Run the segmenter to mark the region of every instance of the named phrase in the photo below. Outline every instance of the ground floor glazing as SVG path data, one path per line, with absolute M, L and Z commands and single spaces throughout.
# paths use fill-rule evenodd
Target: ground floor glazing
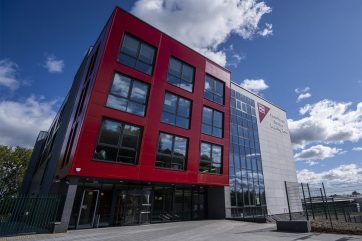
M 150 183 L 139 183 L 123 182 L 113 183 L 101 182 L 97 180 L 84 180 L 78 184 L 70 219 L 69 228 L 74 229 L 100 227 L 113 226 L 134 225 L 152 223 L 203 219 L 208 217 L 207 206 L 207 193 L 208 187 L 192 185 L 158 184 Z

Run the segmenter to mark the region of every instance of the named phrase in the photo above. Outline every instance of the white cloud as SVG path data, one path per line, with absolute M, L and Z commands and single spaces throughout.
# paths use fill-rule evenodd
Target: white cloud
M 227 66 L 232 66 L 232 67 L 236 68 L 241 61 L 241 60 L 245 58 L 245 56 L 243 55 L 237 54 L 235 53 L 233 54 L 229 57 L 227 62 Z
M 302 93 L 308 92 L 310 89 L 310 87 L 308 86 L 302 89 L 297 88 L 295 89 L 295 93 L 299 94 Z
M 354 151 L 362 151 L 362 147 L 355 147 L 351 149 Z
M 294 92 L 298 94 L 297 103 L 304 99 L 310 98 L 311 96 L 312 95 L 308 92 L 310 89 L 309 85 L 308 87 L 307 85 L 306 87 L 301 89 L 297 88 L 293 91 L 296 91 Z
M 240 86 L 257 94 L 261 91 L 264 90 L 268 89 L 269 87 L 265 82 L 263 79 L 252 80 L 250 79 L 245 79 L 240 85 Z
M 265 26 L 266 27 L 262 30 L 258 31 L 258 34 L 264 37 L 270 35 L 274 34 L 273 33 L 272 24 L 268 23 L 266 23 Z
M 306 162 L 309 166 L 313 166 L 318 164 L 318 162 L 317 161 L 307 160 Z
M 318 163 L 314 161 L 321 160 L 323 160 L 327 158 L 333 157 L 336 155 L 341 154 L 343 153 L 342 149 L 336 148 L 332 148 L 327 146 L 321 145 L 315 145 L 297 152 L 294 156 L 295 160 L 298 161 L 307 161 L 308 164 L 313 165 L 317 164 Z
M 317 184 L 324 182 L 328 183 L 329 185 L 336 184 L 334 185 L 343 184 L 352 184 L 357 183 L 362 181 L 362 168 L 353 163 L 348 165 L 341 165 L 335 168 L 325 171 L 320 172 L 316 172 L 306 169 L 300 170 L 302 171 L 297 172 L 298 180 L 300 182 L 306 183 Z
M 301 95 L 300 93 L 297 99 L 297 102 L 299 102 L 304 99 L 310 98 L 311 96 L 311 94 L 309 93 L 302 93 Z
M 227 66 L 231 66 L 235 68 L 237 67 L 242 60 L 246 59 L 246 54 L 244 53 L 236 53 L 236 51 L 234 49 L 233 43 L 232 45 L 231 43 L 228 47 L 223 49 L 223 51 L 225 54 L 227 61 L 226 67 Z
M 48 130 L 48 129 L 54 118 L 56 113 L 54 112 L 53 107 L 57 101 L 45 101 L 44 98 L 37 98 L 32 96 L 23 101 L 14 101 L 6 100 L 0 102 L 0 144 L 2 145 L 17 146 L 32 147 L 40 130 Z
M 131 11 L 134 14 L 199 52 L 203 54 L 223 66 L 226 65 L 227 60 L 225 51 L 218 49 L 220 45 L 226 41 L 231 34 L 236 34 L 245 39 L 250 39 L 260 31 L 259 23 L 263 15 L 271 12 L 271 8 L 264 2 L 257 2 L 257 0 L 231 0 L 227 1 L 221 0 L 185 0 L 181 1 L 177 0 L 138 0 L 134 5 Z M 266 33 L 272 31 L 272 26 L 266 25 Z
M 10 89 L 11 90 L 16 90 L 20 85 L 20 80 L 17 79 L 18 65 L 8 59 L 4 59 L 0 60 L 0 86 L 4 86 Z
M 352 103 L 338 102 L 326 99 L 313 104 L 308 104 L 301 108 L 300 107 L 299 113 L 304 116 L 298 120 L 289 119 L 288 122 L 292 141 L 295 147 L 302 147 L 311 143 L 333 143 L 340 144 L 346 141 L 350 141 L 355 142 L 362 139 L 362 102 L 358 103 L 355 110 L 351 109 Z
M 53 73 L 61 73 L 63 71 L 64 65 L 64 61 L 54 56 L 48 56 L 46 59 L 44 66 L 48 71 L 48 72 Z

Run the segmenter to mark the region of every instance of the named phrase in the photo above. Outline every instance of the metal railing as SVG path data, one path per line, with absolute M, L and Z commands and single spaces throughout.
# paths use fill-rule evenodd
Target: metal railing
M 323 231 L 328 230 L 358 233 L 362 233 L 362 210 L 356 198 L 351 195 L 327 195 L 328 191 L 323 183 L 319 185 L 313 185 L 302 183 L 285 182 L 286 197 L 288 204 L 288 212 L 289 220 L 311 220 L 312 226 L 316 230 Z M 297 209 L 301 209 L 300 215 L 295 215 L 298 213 Z
M 20 234 L 38 233 L 49 232 L 56 219 L 58 211 L 62 198 L 58 195 L 39 195 L 37 196 L 23 196 L 7 197 L 0 200 L 0 236 L 8 236 Z
M 267 209 L 265 205 L 261 205 L 263 206 L 254 206 L 234 207 L 226 208 L 228 215 L 227 213 L 227 218 L 231 219 L 248 221 L 257 222 L 261 222 L 261 220 L 266 220 L 267 215 Z

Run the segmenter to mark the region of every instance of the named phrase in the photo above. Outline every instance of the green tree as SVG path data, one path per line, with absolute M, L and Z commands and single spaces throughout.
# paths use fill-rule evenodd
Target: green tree
M 13 147 L 4 146 L 0 145 L 0 198 L 16 194 L 21 186 L 26 169 L 32 153 L 32 150 L 21 147 L 11 148 Z
M 355 190 L 355 191 L 352 192 L 352 195 L 360 195 L 360 193 Z

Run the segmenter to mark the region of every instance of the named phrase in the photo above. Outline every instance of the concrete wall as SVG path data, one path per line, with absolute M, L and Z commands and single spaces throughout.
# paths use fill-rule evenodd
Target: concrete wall
M 274 214 L 285 213 L 288 209 L 288 205 L 287 201 L 284 181 L 293 182 L 297 182 L 296 170 L 293 156 L 292 147 L 287 121 L 286 113 L 282 110 L 274 106 L 259 98 L 254 98 L 258 103 L 270 108 L 267 114 L 261 122 L 258 114 L 257 113 L 258 123 L 258 128 L 262 161 L 266 194 L 266 199 L 268 211 L 269 214 Z M 295 203 L 290 206 L 299 207 L 293 210 L 301 212 L 301 203 Z

